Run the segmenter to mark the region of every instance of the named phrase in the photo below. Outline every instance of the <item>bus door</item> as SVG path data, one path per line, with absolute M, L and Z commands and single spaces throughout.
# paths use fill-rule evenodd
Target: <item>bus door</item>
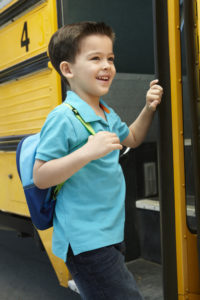
M 199 88 L 199 1 L 175 0 L 166 1 L 154 1 L 154 6 L 156 61 L 156 68 L 163 87 L 165 96 L 159 112 L 160 134 L 160 141 L 159 145 L 161 208 L 163 272 L 164 291 L 165 299 L 200 299 L 200 283 L 198 257 L 199 237 L 199 225 L 200 219 L 199 208 L 200 194 L 199 190 L 200 186 L 200 156 L 199 137 L 200 113 Z

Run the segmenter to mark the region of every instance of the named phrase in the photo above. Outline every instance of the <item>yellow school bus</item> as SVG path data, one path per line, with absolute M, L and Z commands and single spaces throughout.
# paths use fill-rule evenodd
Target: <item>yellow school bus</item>
M 1 76 L 0 100 L 1 104 L 0 131 L 0 145 L 1 150 L 0 155 L 1 182 L 0 209 L 1 210 L 2 226 L 7 227 L 11 226 L 20 232 L 34 235 L 35 230 L 29 222 L 29 214 L 17 173 L 15 160 L 15 154 L 16 146 L 22 137 L 39 131 L 47 115 L 54 107 L 62 102 L 60 77 L 52 70 L 47 54 L 47 47 L 50 37 L 58 29 L 57 18 L 57 10 L 56 1 L 2 1 L 0 13 L 1 30 L 0 34 Z M 51 254 L 51 239 L 52 229 L 38 233 L 53 264 L 62 285 L 67 285 L 68 279 L 68 273 L 64 263 Z
M 59 76 L 50 64 L 47 52 L 48 43 L 52 34 L 64 24 L 86 20 L 104 21 L 113 27 L 116 34 L 115 50 L 117 74 L 110 92 L 105 98 L 128 124 L 132 122 L 144 104 L 145 94 L 150 80 L 157 77 L 164 89 L 163 101 L 144 144 L 137 149 L 129 151 L 121 157 L 121 161 L 127 183 L 126 212 L 127 217 L 125 235 L 127 250 L 126 260 L 129 266 L 139 258 L 159 264 L 162 269 L 162 299 L 170 300 L 181 299 L 200 300 L 200 277 L 199 270 L 200 238 L 200 109 L 199 62 L 200 2 L 196 0 L 129 0 L 125 1 L 115 0 L 106 1 L 88 0 L 28 0 L 1 0 L 0 5 L 0 187 L 0 229 L 13 229 L 24 235 L 39 237 L 49 257 L 61 285 L 67 287 L 70 275 L 63 261 L 53 255 L 51 251 L 51 243 L 52 229 L 37 231 L 32 225 L 21 185 L 17 173 L 15 158 L 17 145 L 23 137 L 40 131 L 47 115 L 54 107 L 62 102 L 65 96 L 65 89 Z

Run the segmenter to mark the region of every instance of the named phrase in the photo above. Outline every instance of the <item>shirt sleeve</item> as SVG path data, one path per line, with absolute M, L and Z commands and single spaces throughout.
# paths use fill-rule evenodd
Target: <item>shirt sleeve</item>
M 122 122 L 121 121 L 119 128 L 119 135 L 118 135 L 120 139 L 120 143 L 121 142 L 129 135 L 129 129 L 126 123 Z
M 121 143 L 129 134 L 129 129 L 126 123 L 124 121 L 123 123 L 121 119 L 113 110 L 113 112 L 115 119 L 115 127 L 116 133 L 118 136 L 120 140 Z
M 43 127 L 40 134 L 40 141 L 36 153 L 36 159 L 47 161 L 65 156 L 69 153 L 69 148 L 70 140 L 73 134 L 74 134 L 74 130 L 72 125 L 68 117 L 62 111 L 56 110 L 51 112 L 47 118 Z

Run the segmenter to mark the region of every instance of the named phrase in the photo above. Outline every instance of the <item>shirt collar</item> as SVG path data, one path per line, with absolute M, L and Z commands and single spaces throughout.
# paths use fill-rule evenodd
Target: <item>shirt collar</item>
M 89 104 L 80 98 L 75 92 L 71 91 L 67 91 L 67 96 L 64 102 L 68 103 L 74 107 L 79 113 L 86 123 L 87 122 L 91 122 L 95 121 L 102 120 L 102 118 L 96 114 Z M 101 99 L 100 100 L 100 105 L 103 110 L 104 110 L 105 114 L 109 114 L 110 112 L 109 108 L 108 107 L 105 102 Z

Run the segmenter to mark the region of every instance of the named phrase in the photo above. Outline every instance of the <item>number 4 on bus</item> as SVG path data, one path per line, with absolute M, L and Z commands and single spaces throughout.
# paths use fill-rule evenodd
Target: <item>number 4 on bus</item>
M 21 39 L 21 47 L 26 47 L 26 52 L 30 51 L 29 50 L 29 47 L 28 46 L 30 42 L 30 39 L 28 37 L 28 29 L 27 22 L 24 22 L 24 23 Z

